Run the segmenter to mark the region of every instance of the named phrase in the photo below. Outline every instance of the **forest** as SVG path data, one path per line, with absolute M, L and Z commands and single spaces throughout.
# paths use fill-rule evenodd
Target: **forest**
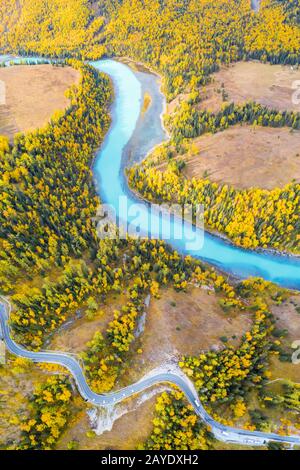
M 92 58 L 100 58 L 104 51 L 102 46 L 97 41 L 97 36 L 103 27 L 105 19 L 102 15 L 98 16 L 91 3 L 86 0 L 53 0 L 49 3 L 42 0 L 1 0 L 0 5 L 0 47 L 7 48 L 11 51 L 16 51 L 21 54 L 38 54 L 48 56 L 81 58 L 85 56 Z
M 254 102 L 247 102 L 242 105 L 237 105 L 233 103 L 224 102 L 221 110 L 215 114 L 206 110 L 199 110 L 194 106 L 196 98 L 191 99 L 187 102 L 182 102 L 177 108 L 174 114 L 166 117 L 166 123 L 172 132 L 172 140 L 175 145 L 179 144 L 185 139 L 194 138 L 207 133 L 214 133 L 225 130 L 231 126 L 238 124 L 247 124 L 255 126 L 272 127 L 274 128 L 287 127 L 293 130 L 300 130 L 300 112 L 285 111 L 281 112 L 277 110 L 266 107 Z
M 67 423 L 71 413 L 70 406 L 72 399 L 72 392 L 70 383 L 65 376 L 54 375 L 49 378 L 34 391 L 31 404 L 32 410 L 32 414 L 28 420 L 21 424 L 22 436 L 21 441 L 17 448 L 19 450 L 29 449 L 34 450 L 50 450 L 53 446 L 61 434 Z
M 299 387 L 293 383 L 285 384 L 278 395 L 269 393 L 266 383 L 270 358 L 286 354 L 274 333 L 274 319 L 270 311 L 270 304 L 279 304 L 290 294 L 257 278 L 235 284 L 222 274 L 190 257 L 182 257 L 163 242 L 152 240 L 98 240 L 93 220 L 99 203 L 92 180 L 91 166 L 94 152 L 101 144 L 110 124 L 109 108 L 113 95 L 109 79 L 81 60 L 113 56 L 126 56 L 145 63 L 161 74 L 168 102 L 182 93 L 188 93 L 189 101 L 183 102 L 167 123 L 172 133 L 171 147 L 161 149 L 163 157 L 171 160 L 164 174 L 148 164 L 131 169 L 128 175 L 130 184 L 148 200 L 206 203 L 205 221 L 210 228 L 226 234 L 235 244 L 248 248 L 273 248 L 299 252 L 300 238 L 299 214 L 300 186 L 295 182 L 271 191 L 258 189 L 240 190 L 203 179 L 186 180 L 183 176 L 181 163 L 172 158 L 189 140 L 206 132 L 222 131 L 237 123 L 276 127 L 288 126 L 292 131 L 300 129 L 300 113 L 280 112 L 250 102 L 240 106 L 228 102 L 218 114 L 196 109 L 199 87 L 210 82 L 212 74 L 222 66 L 240 60 L 258 59 L 264 62 L 299 65 L 299 6 L 297 1 L 263 0 L 260 11 L 255 15 L 248 0 L 114 0 L 108 1 L 66 0 L 0 0 L 0 52 L 58 57 L 81 71 L 80 85 L 69 90 L 70 106 L 64 113 L 57 113 L 46 127 L 26 135 L 16 135 L 13 143 L 0 136 L 0 293 L 9 296 L 13 306 L 11 325 L 15 339 L 34 350 L 40 350 L 52 334 L 81 308 L 91 317 L 100 301 L 123 292 L 126 300 L 102 333 L 96 332 L 80 355 L 91 388 L 100 393 L 112 390 L 126 366 L 129 355 L 137 346 L 134 333 L 143 309 L 146 296 L 159 297 L 167 285 L 178 291 L 188 291 L 190 285 L 203 286 L 218 294 L 225 315 L 232 311 L 249 313 L 252 325 L 236 348 L 226 341 L 220 352 L 209 351 L 181 358 L 180 365 L 187 375 L 192 378 L 204 404 L 217 420 L 226 421 L 217 411 L 217 406 L 225 406 L 233 421 L 246 415 L 249 391 L 255 386 L 264 405 L 299 411 Z M 65 374 L 50 376 L 35 389 L 29 407 L 29 418 L 20 424 L 21 438 L 15 447 L 22 449 L 53 449 L 70 421 L 74 396 L 69 379 Z M 214 446 L 210 430 L 201 424 L 179 391 L 175 390 L 158 397 L 153 422 L 153 431 L 144 445 L 144 449 L 208 449 Z M 264 420 L 259 412 L 253 412 L 244 427 L 260 429 Z

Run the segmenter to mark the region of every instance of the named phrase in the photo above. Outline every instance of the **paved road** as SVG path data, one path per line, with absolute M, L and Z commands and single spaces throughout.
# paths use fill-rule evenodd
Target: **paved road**
M 118 391 L 105 394 L 97 394 L 91 390 L 86 380 L 79 362 L 72 356 L 64 353 L 54 352 L 33 352 L 24 348 L 16 343 L 11 337 L 9 325 L 10 305 L 4 298 L 0 305 L 0 333 L 6 344 L 7 348 L 11 353 L 20 357 L 27 358 L 35 362 L 57 364 L 64 367 L 69 370 L 76 382 L 79 392 L 85 400 L 95 405 L 102 406 L 112 405 L 120 402 L 151 387 L 162 383 L 175 385 L 180 388 L 193 407 L 196 413 L 211 429 L 216 438 L 222 441 L 249 445 L 253 446 L 258 445 L 262 445 L 270 441 L 286 443 L 293 445 L 300 445 L 300 436 L 282 436 L 272 433 L 266 433 L 244 430 L 222 425 L 211 418 L 202 405 L 191 381 L 183 374 L 171 372 L 161 373 L 147 377 L 129 387 L 124 388 Z

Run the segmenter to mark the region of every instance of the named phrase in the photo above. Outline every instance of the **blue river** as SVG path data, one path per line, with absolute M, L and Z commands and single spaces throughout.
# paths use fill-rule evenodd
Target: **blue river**
M 171 217 L 171 229 L 162 223 L 160 213 L 150 215 L 150 206 L 146 203 L 140 204 L 138 214 L 136 210 L 136 204 L 141 202 L 136 195 L 132 193 L 128 187 L 123 169 L 122 158 L 125 148 L 133 134 L 140 115 L 142 103 L 142 86 L 134 72 L 126 65 L 116 61 L 108 59 L 91 63 L 96 68 L 110 76 L 114 86 L 115 96 L 112 108 L 112 124 L 101 148 L 97 154 L 94 165 L 94 176 L 98 192 L 102 202 L 114 207 L 118 217 L 122 218 L 123 213 L 120 204 L 120 199 L 127 198 L 127 222 L 133 224 L 138 223 L 138 230 L 141 235 L 149 234 L 149 224 L 151 219 L 151 237 L 165 240 L 180 253 L 185 255 L 189 254 L 213 265 L 225 272 L 240 278 L 246 278 L 250 276 L 259 276 L 285 287 L 300 290 L 300 259 L 295 257 L 247 250 L 234 246 L 225 240 L 196 228 L 191 224 L 185 224 L 183 236 L 179 239 L 178 234 L 182 229 L 182 221 L 175 217 Z M 199 248 L 195 249 L 198 241 Z

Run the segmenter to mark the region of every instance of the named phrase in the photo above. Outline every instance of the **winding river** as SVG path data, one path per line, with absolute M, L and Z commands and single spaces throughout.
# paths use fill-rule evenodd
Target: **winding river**
M 175 217 L 171 219 L 171 230 L 167 229 L 165 224 L 161 223 L 159 213 L 150 216 L 150 205 L 146 203 L 142 204 L 136 195 L 129 190 L 123 169 L 123 160 L 125 153 L 140 117 L 143 95 L 141 82 L 133 71 L 126 64 L 109 59 L 91 63 L 94 67 L 110 76 L 115 90 L 115 98 L 112 108 L 112 125 L 96 158 L 94 166 L 94 176 L 97 189 L 102 202 L 109 204 L 114 207 L 117 215 L 123 223 L 135 224 L 138 219 L 139 232 L 145 235 L 149 233 L 149 226 L 151 220 L 151 236 L 166 241 L 181 254 L 188 254 L 205 261 L 238 278 L 246 278 L 250 276 L 259 276 L 285 287 L 300 290 L 300 259 L 295 257 L 274 254 L 262 251 L 258 252 L 247 250 L 234 246 L 225 240 L 196 228 L 190 224 L 185 224 L 184 235 L 180 240 L 176 235 L 182 229 L 181 220 Z M 122 220 L 123 213 L 120 204 L 120 198 L 127 198 L 127 220 Z M 189 249 L 189 244 L 191 240 L 199 242 L 199 249 Z M 155 118 L 157 122 L 161 122 L 159 113 Z M 140 202 L 138 214 L 135 206 Z M 204 241 L 200 249 L 200 247 L 204 235 Z
M 36 362 L 58 364 L 68 369 L 73 376 L 83 398 L 93 404 L 106 407 L 113 405 L 160 383 L 170 383 L 179 387 L 193 407 L 196 413 L 211 429 L 216 438 L 228 442 L 251 445 L 263 445 L 270 440 L 288 443 L 292 446 L 300 443 L 300 436 L 286 436 L 234 428 L 217 423 L 204 409 L 191 381 L 179 370 L 152 371 L 152 373 L 129 387 L 106 394 L 97 394 L 90 389 L 79 362 L 72 356 L 66 353 L 45 351 L 37 352 L 26 350 L 12 339 L 9 324 L 11 307 L 8 301 L 0 298 L 0 334 L 3 338 L 9 351 L 13 354 Z M 115 98 L 112 110 L 112 125 L 101 149 L 97 154 L 94 166 L 94 175 L 99 194 L 103 202 L 108 203 L 118 209 L 120 196 L 127 197 L 129 212 L 139 200 L 128 188 L 124 174 L 124 160 L 130 151 L 132 137 L 138 127 L 141 113 L 142 97 L 142 84 L 138 77 L 128 66 L 112 59 L 91 63 L 99 70 L 108 74 L 112 79 L 115 90 Z M 259 275 L 285 286 L 300 289 L 300 260 L 290 257 L 251 252 L 236 248 L 221 239 L 205 233 L 203 248 L 192 254 L 237 276 L 244 277 L 251 275 Z M 158 224 L 156 236 L 167 241 L 182 254 L 188 253 L 186 242 L 193 233 L 201 240 L 203 232 L 189 225 L 185 240 L 168 239 L 163 227 Z M 149 150 L 158 137 L 164 138 L 160 118 L 160 106 L 156 106 L 155 120 L 150 127 L 148 142 L 143 146 L 143 150 Z M 147 231 L 150 207 L 144 202 L 139 217 L 139 225 L 142 233 Z M 151 136 L 151 128 L 157 130 L 156 139 Z M 181 221 L 175 218 L 172 222 L 175 228 Z M 133 210 L 132 215 L 134 221 L 135 215 Z
M 67 353 L 46 351 L 36 352 L 25 349 L 13 340 L 10 333 L 9 319 L 11 311 L 11 304 L 0 296 L 0 339 L 1 334 L 9 351 L 13 354 L 30 360 L 37 363 L 49 363 L 59 365 L 67 369 L 72 375 L 76 383 L 81 396 L 88 402 L 94 405 L 100 406 L 105 408 L 113 406 L 137 394 L 140 394 L 152 387 L 162 384 L 171 384 L 180 388 L 193 408 L 195 412 L 210 428 L 215 437 L 221 441 L 256 446 L 261 446 L 270 441 L 287 443 L 291 445 L 300 445 L 300 437 L 295 435 L 291 436 L 279 435 L 275 433 L 268 433 L 257 431 L 252 431 L 226 426 L 216 421 L 207 413 L 202 404 L 191 380 L 178 368 L 174 370 L 154 370 L 140 380 L 132 385 L 116 391 L 105 394 L 97 394 L 90 387 L 87 382 L 80 364 L 73 356 Z

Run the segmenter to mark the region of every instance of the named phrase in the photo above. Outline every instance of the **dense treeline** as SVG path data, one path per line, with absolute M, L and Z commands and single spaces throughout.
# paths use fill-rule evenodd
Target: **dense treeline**
M 108 109 L 111 99 L 111 88 L 108 78 L 91 67 L 73 62 L 82 70 L 82 77 L 78 89 L 72 87 L 69 91 L 71 106 L 64 112 L 53 117 L 51 123 L 44 128 L 25 135 L 17 135 L 11 148 L 3 137 L 0 141 L 1 196 L 0 205 L 0 282 L 3 290 L 10 289 L 10 279 L 14 279 L 18 271 L 32 274 L 42 272 L 51 265 L 61 266 L 72 256 L 81 256 L 84 251 L 95 246 L 96 233 L 91 219 L 95 215 L 98 202 L 91 176 L 90 166 L 94 149 L 100 144 L 110 122 Z
M 98 393 L 104 393 L 110 391 L 113 387 L 120 372 L 122 365 L 122 359 L 113 351 L 105 337 L 100 332 L 96 332 L 93 337 L 92 340 L 87 343 L 85 351 L 81 355 L 84 362 L 84 368 L 86 376 L 93 390 Z
M 163 201 L 182 204 L 204 204 L 204 221 L 207 227 L 225 234 L 237 245 L 247 248 L 272 248 L 300 252 L 300 214 L 299 210 L 300 204 L 300 185 L 296 183 L 291 183 L 280 189 L 266 190 L 254 188 L 240 190 L 226 184 L 219 184 L 208 179 L 186 178 L 180 173 L 178 164 L 173 164 L 172 159 L 166 171 L 159 171 L 156 167 L 140 166 L 134 167 L 128 171 L 130 185 L 142 194 L 147 200 L 161 202 Z
M 20 53 L 37 53 L 42 55 L 95 58 L 100 58 L 105 54 L 127 55 L 138 60 L 142 60 L 160 71 L 164 75 L 166 95 L 171 99 L 187 87 L 191 89 L 206 81 L 209 74 L 217 69 L 220 64 L 243 59 L 255 58 L 274 63 L 284 63 L 295 64 L 299 63 L 300 28 L 297 23 L 299 18 L 299 6 L 297 1 L 277 0 L 262 0 L 259 12 L 255 15 L 250 9 L 250 0 L 167 0 L 163 2 L 156 0 L 91 0 L 64 1 L 60 0 L 23 0 L 21 4 L 16 0 L 0 0 L 0 22 L 2 26 L 0 45 L 3 49 Z
M 289 13 L 282 5 L 275 4 L 272 0 L 263 0 L 259 12 L 255 15 L 250 9 L 250 0 L 217 0 L 212 1 L 202 0 L 169 0 L 162 2 L 151 0 L 125 0 L 108 25 L 103 36 L 107 42 L 108 52 L 126 55 L 147 63 L 161 72 L 164 78 L 167 97 L 171 99 L 186 88 L 191 90 L 207 80 L 209 74 L 214 71 L 222 64 L 244 59 L 258 59 L 272 63 L 299 64 L 300 27 L 288 21 Z
M 152 0 L 125 0 L 108 25 L 104 35 L 109 51 L 119 55 L 126 55 L 149 64 L 162 73 L 165 81 L 164 86 L 168 99 L 174 97 L 187 86 L 192 88 L 206 81 L 208 74 L 214 72 L 221 63 L 227 63 L 243 58 L 244 32 L 247 24 L 251 19 L 250 2 L 242 0 L 234 0 L 229 2 L 225 0 L 211 1 L 187 0 L 167 0 L 163 2 Z
M 99 290 L 105 291 L 105 287 L 107 276 L 106 270 L 99 270 L 97 278 L 83 261 L 77 264 L 65 267 L 61 276 L 56 282 L 45 281 L 41 288 L 28 288 L 25 293 L 17 293 L 12 296 L 12 300 L 15 306 L 15 310 L 12 315 L 11 322 L 15 333 L 19 336 L 23 343 L 29 345 L 33 348 L 40 348 L 46 335 L 54 331 L 59 325 L 65 321 L 67 317 L 74 313 L 86 297 L 95 289 L 95 285 L 100 285 Z

